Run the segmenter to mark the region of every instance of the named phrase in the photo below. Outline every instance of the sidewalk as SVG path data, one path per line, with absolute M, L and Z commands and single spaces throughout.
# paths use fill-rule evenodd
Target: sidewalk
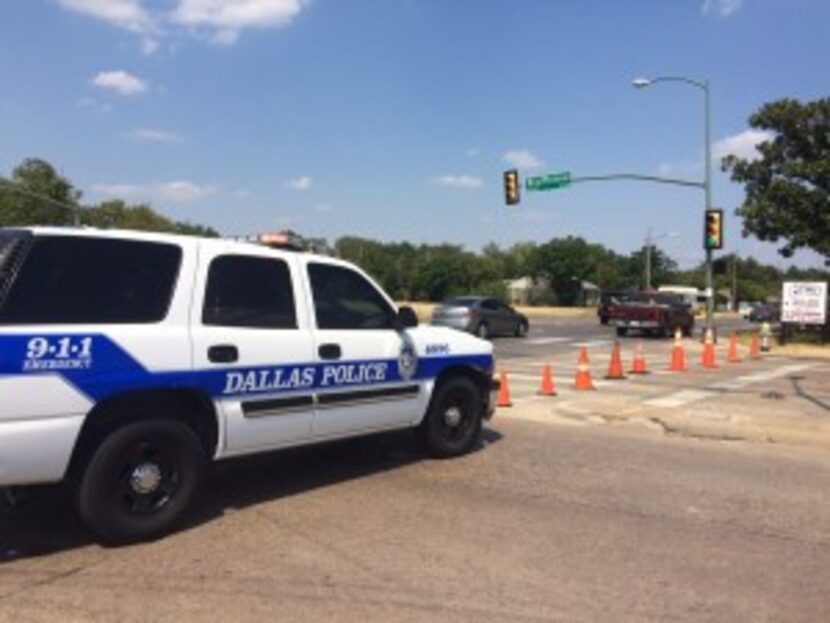
M 690 359 L 692 370 L 684 373 L 666 373 L 658 368 L 652 375 L 620 381 L 602 381 L 597 366 L 593 366 L 597 392 L 578 392 L 571 389 L 571 377 L 565 377 L 559 384 L 559 396 L 550 398 L 532 395 L 517 400 L 514 408 L 498 410 L 497 417 L 526 419 L 563 425 L 602 425 L 646 428 L 663 434 L 728 441 L 737 440 L 830 448 L 830 362 L 822 359 L 795 358 L 772 355 L 761 360 L 736 364 L 722 363 L 717 370 L 703 370 L 696 365 L 694 349 Z

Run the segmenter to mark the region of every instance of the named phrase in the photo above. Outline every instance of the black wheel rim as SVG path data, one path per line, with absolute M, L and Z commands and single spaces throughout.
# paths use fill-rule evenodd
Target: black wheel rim
M 458 389 L 447 394 L 442 402 L 439 414 L 440 422 L 439 426 L 442 437 L 449 443 L 457 443 L 463 441 L 470 434 L 475 424 L 475 414 L 476 404 L 474 398 L 468 391 Z
M 181 465 L 175 443 L 162 439 L 146 439 L 134 443 L 125 450 L 124 457 L 117 470 L 114 485 L 114 493 L 121 510 L 129 515 L 146 516 L 159 512 L 169 505 L 178 490 L 181 479 Z

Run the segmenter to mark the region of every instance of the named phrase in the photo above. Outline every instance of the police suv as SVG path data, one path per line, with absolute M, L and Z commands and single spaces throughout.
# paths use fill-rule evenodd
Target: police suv
M 394 429 L 417 428 L 431 456 L 450 457 L 469 452 L 479 441 L 483 419 L 492 415 L 493 357 L 490 343 L 450 329 L 419 326 L 411 308 L 397 309 L 384 292 L 357 267 L 336 259 L 235 241 L 119 231 L 38 227 L 0 230 L 0 487 L 56 482 L 69 484 L 83 522 L 105 540 L 122 542 L 153 538 L 171 530 L 193 502 L 211 460 Z

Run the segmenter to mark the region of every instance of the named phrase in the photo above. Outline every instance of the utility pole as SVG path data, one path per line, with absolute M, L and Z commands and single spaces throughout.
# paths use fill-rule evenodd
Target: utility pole
M 711 153 L 711 121 L 710 98 L 710 88 L 708 79 L 701 81 L 695 80 L 681 76 L 662 76 L 654 78 L 635 78 L 632 83 L 635 88 L 645 88 L 661 82 L 681 82 L 702 90 L 704 95 L 704 123 L 705 175 L 703 185 L 705 192 L 705 203 L 704 208 L 706 212 L 712 209 Z M 713 329 L 714 294 L 712 261 L 713 257 L 712 248 L 706 248 L 705 253 L 706 279 L 706 293 L 707 297 L 705 323 L 707 331 Z

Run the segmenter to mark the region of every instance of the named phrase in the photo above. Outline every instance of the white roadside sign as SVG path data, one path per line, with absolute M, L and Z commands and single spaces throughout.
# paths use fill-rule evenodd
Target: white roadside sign
M 827 301 L 827 282 L 784 282 L 783 287 L 782 322 L 801 324 L 817 324 L 821 325 L 826 323 Z

